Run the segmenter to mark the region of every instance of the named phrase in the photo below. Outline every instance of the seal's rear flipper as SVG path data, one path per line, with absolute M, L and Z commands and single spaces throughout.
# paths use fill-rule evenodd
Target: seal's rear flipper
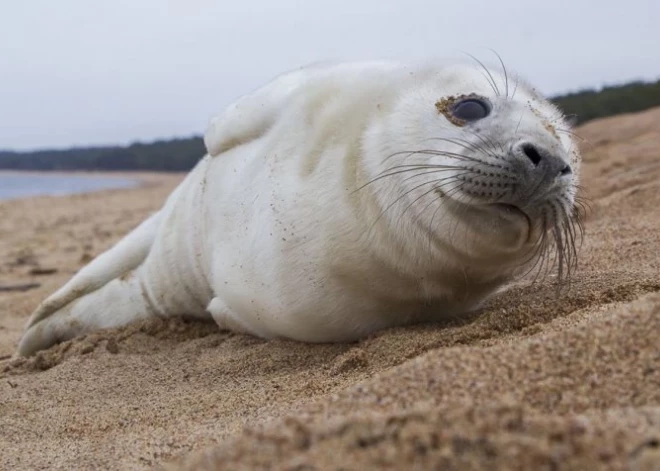
M 138 268 L 136 272 L 126 276 L 113 279 L 100 289 L 78 297 L 63 307 L 47 314 L 47 316 L 38 321 L 32 322 L 20 341 L 17 351 L 18 356 L 28 356 L 59 343 L 89 332 L 101 329 L 120 327 L 136 321 L 147 319 L 155 315 L 144 292 Z
M 100 255 L 77 273 L 70 281 L 40 304 L 31 316 L 26 326 L 26 330 L 63 308 L 73 301 L 101 288 L 111 281 L 125 274 L 139 266 L 147 256 L 156 236 L 162 213 L 158 212 L 152 215 L 110 249 Z

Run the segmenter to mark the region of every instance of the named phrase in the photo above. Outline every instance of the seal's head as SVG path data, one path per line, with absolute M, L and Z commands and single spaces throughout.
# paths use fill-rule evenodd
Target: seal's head
M 576 192 L 581 158 L 569 125 L 559 110 L 517 77 L 480 66 L 459 65 L 419 73 L 415 85 L 401 95 L 370 138 L 379 142 L 381 155 L 375 179 L 389 186 L 395 196 L 383 201 L 386 216 L 400 228 L 402 221 L 426 234 L 446 256 L 449 251 L 460 264 L 473 270 L 489 267 L 499 273 L 534 262 L 547 262 L 550 255 L 555 254 L 560 276 L 575 263 L 575 243 L 581 227 L 575 220 Z

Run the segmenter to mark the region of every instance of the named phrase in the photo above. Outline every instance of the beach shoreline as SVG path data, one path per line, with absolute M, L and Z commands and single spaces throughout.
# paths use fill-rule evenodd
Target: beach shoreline
M 4 196 L 0 193 L 0 202 L 14 201 L 28 198 L 43 197 L 57 197 L 70 196 L 76 194 L 91 193 L 101 191 L 108 191 L 128 189 L 132 188 L 157 184 L 164 178 L 181 178 L 186 174 L 181 172 L 135 172 L 113 171 L 53 171 L 11 170 L 0 170 L 0 177 L 7 176 L 12 176 L 59 177 L 88 178 L 99 179 L 116 180 L 116 185 L 85 189 L 80 190 L 76 189 L 61 191 L 45 190 L 41 193 L 12 195 Z
M 15 174 L 26 175 L 37 175 L 41 176 L 56 175 L 64 175 L 62 176 L 74 175 L 108 177 L 119 178 L 132 178 L 136 176 L 146 176 L 177 175 L 179 176 L 184 175 L 188 172 L 169 172 L 147 171 L 125 171 L 103 170 L 29 170 L 7 169 L 0 169 L 0 174 L 11 175 Z

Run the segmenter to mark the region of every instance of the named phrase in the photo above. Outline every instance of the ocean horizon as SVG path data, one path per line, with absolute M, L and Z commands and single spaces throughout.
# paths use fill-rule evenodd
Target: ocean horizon
M 36 173 L 4 172 L 0 170 L 0 200 L 9 200 L 37 196 L 58 196 L 84 193 L 102 190 L 128 188 L 137 186 L 139 182 L 135 179 L 115 176 L 58 173 L 54 174 Z

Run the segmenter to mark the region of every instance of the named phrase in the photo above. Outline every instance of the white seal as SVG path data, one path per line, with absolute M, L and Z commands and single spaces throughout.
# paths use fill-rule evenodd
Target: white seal
M 484 300 L 532 264 L 544 262 L 554 253 L 563 267 L 574 261 L 574 209 L 580 157 L 562 113 L 517 77 L 475 63 L 409 65 L 385 62 L 316 65 L 282 75 L 264 87 L 238 100 L 212 122 L 204 138 L 209 153 L 196 165 L 159 210 L 108 251 L 100 255 L 40 305 L 32 315 L 17 351 L 24 356 L 95 329 L 115 327 L 155 316 L 211 317 L 220 327 L 266 338 L 282 337 L 309 342 L 347 342 L 386 327 L 455 316 L 478 308 Z

